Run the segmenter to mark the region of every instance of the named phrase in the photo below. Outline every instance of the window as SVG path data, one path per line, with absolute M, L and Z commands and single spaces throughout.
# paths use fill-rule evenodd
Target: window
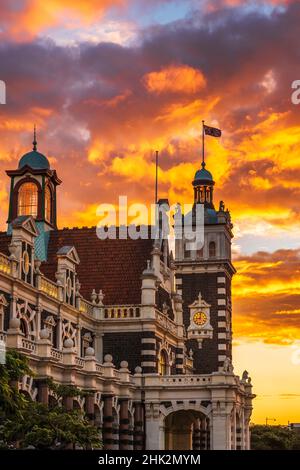
M 51 222 L 51 192 L 49 186 L 46 186 L 45 191 L 45 217 L 46 221 Z
M 37 186 L 33 183 L 25 183 L 20 186 L 18 197 L 18 216 L 26 215 L 30 215 L 37 218 L 38 199 L 38 195 Z
M 209 258 L 217 257 L 216 256 L 216 246 L 215 241 L 214 243 L 213 241 L 209 243 Z
M 168 359 L 166 351 L 162 350 L 159 357 L 158 372 L 161 375 L 167 375 L 168 363 Z

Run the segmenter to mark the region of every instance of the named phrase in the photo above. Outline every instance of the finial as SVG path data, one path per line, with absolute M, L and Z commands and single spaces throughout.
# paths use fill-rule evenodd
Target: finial
M 205 169 L 205 153 L 204 149 L 205 133 L 205 123 L 204 125 L 205 121 L 203 119 L 202 121 L 202 169 Z
M 32 143 L 33 143 L 33 151 L 37 151 L 37 147 L 36 132 L 36 126 L 34 123 L 34 139 Z

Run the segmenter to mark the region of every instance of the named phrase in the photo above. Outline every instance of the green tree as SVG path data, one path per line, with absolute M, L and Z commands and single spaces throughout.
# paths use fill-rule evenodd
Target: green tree
M 25 448 L 29 446 L 33 446 L 38 449 L 59 449 L 80 447 L 86 449 L 101 446 L 98 430 L 89 423 L 85 415 L 79 411 L 68 411 L 62 406 L 56 406 L 49 408 L 45 405 L 31 401 L 19 392 L 15 384 L 25 374 L 32 374 L 26 357 L 15 351 L 7 351 L 7 364 L 0 367 L 0 412 L 2 416 L 0 431 L 1 448 Z M 86 394 L 73 386 L 56 385 L 49 379 L 49 385 L 58 400 L 67 396 L 82 396 Z
M 296 431 L 284 426 L 253 425 L 251 428 L 251 450 L 300 450 L 300 434 Z
M 3 417 L 11 414 L 19 414 L 26 405 L 26 401 L 24 395 L 18 392 L 17 387 L 17 382 L 25 375 L 33 375 L 33 374 L 29 367 L 27 358 L 15 350 L 9 350 L 6 355 L 6 364 L 0 364 L 0 415 Z

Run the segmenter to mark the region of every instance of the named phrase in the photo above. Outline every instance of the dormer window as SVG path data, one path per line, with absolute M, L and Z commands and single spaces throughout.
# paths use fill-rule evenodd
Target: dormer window
M 18 197 L 18 216 L 29 215 L 35 218 L 37 217 L 38 207 L 38 192 L 36 184 L 31 182 L 27 182 L 22 184 L 19 190 Z

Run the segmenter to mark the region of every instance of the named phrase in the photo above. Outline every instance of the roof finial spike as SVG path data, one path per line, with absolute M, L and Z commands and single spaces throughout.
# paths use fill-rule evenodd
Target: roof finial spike
M 33 147 L 33 151 L 37 151 L 37 147 L 36 132 L 36 126 L 34 123 L 34 134 Z
M 204 146 L 205 138 L 205 122 L 206 121 L 202 120 L 202 169 L 205 169 L 206 164 L 205 163 L 205 150 Z

